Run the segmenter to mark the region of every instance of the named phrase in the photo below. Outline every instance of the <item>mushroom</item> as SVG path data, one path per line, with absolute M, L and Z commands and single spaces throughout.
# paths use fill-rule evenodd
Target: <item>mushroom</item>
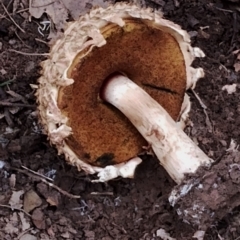
M 148 145 L 149 139 L 137 131 L 124 114 L 109 104 L 105 103 L 100 97 L 103 81 L 112 73 L 118 71 L 127 76 L 151 96 L 147 100 L 160 105 L 162 114 L 166 116 L 165 125 L 173 129 L 169 132 L 177 130 L 181 133 L 180 142 L 183 134 L 173 121 L 185 122 L 190 108 L 189 99 L 185 93 L 186 89 L 195 86 L 197 80 L 204 75 L 202 68 L 192 69 L 191 64 L 195 57 L 203 57 L 204 55 L 200 49 L 191 47 L 189 35 L 177 25 L 163 18 L 161 13 L 148 9 L 142 9 L 136 6 L 123 3 L 119 3 L 106 9 L 96 8 L 76 21 L 69 24 L 62 38 L 55 43 L 51 50 L 49 59 L 42 63 L 42 75 L 39 81 L 37 96 L 41 121 L 51 143 L 56 145 L 59 153 L 64 153 L 67 161 L 79 169 L 91 174 L 98 173 L 99 181 L 106 181 L 118 176 L 133 177 L 136 166 L 141 162 L 139 154 L 144 153 L 143 147 Z M 184 172 L 188 166 L 181 168 L 183 161 L 178 162 L 179 158 L 174 160 L 181 169 L 179 174 L 175 171 L 170 174 L 178 184 L 183 177 Z M 196 170 L 199 164 L 195 165 L 189 162 L 191 168 L 186 172 L 192 172 Z M 169 171 L 170 166 L 167 153 L 164 168 Z M 149 124 L 155 119 L 149 118 Z M 202 160 L 198 163 L 204 162 L 209 160 Z M 154 149 L 152 141 L 150 146 Z
M 169 197 L 169 201 L 183 220 L 204 230 L 216 220 L 221 218 L 234 207 L 240 204 L 239 198 L 240 190 L 239 184 L 240 174 L 239 155 L 233 151 L 233 155 L 229 154 L 222 160 L 220 165 L 212 164 L 212 160 L 194 144 L 182 129 L 187 118 L 190 107 L 190 101 L 185 91 L 190 88 L 194 88 L 196 81 L 204 75 L 202 68 L 193 69 L 191 64 L 195 57 L 203 57 L 204 53 L 200 49 L 191 47 L 189 35 L 177 25 L 167 20 L 163 19 L 161 13 L 148 9 L 142 9 L 136 6 L 120 3 L 105 9 L 97 8 L 83 16 L 77 21 L 69 24 L 62 38 L 55 43 L 51 50 L 49 59 L 42 63 L 42 72 L 37 93 L 40 117 L 42 123 L 51 143 L 56 145 L 59 153 L 65 154 L 66 160 L 79 169 L 91 174 L 98 173 L 99 181 L 107 181 L 118 176 L 127 177 L 133 177 L 135 169 L 141 162 L 139 155 L 144 152 L 142 147 L 149 145 L 163 166 L 177 184 L 172 191 Z

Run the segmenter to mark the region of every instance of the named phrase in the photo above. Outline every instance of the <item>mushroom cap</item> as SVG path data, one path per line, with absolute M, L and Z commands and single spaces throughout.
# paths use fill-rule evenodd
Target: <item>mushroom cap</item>
M 142 147 L 147 144 L 143 138 L 122 113 L 99 98 L 99 92 L 104 79 L 113 72 L 119 71 L 126 75 L 140 86 L 165 108 L 174 120 L 179 119 L 185 106 L 182 106 L 186 89 L 195 85 L 196 80 L 203 75 L 203 71 L 199 69 L 193 69 L 190 65 L 195 57 L 204 56 L 199 49 L 190 47 L 189 35 L 177 25 L 167 20 L 163 19 L 161 13 L 148 9 L 142 9 L 136 6 L 120 3 L 105 9 L 97 8 L 83 16 L 79 20 L 69 24 L 62 38 L 55 43 L 51 50 L 49 59 L 41 63 L 43 68 L 37 95 L 41 120 L 51 142 L 56 145 L 60 153 L 64 153 L 70 163 L 90 173 L 94 173 L 100 167 L 126 161 L 142 152 Z

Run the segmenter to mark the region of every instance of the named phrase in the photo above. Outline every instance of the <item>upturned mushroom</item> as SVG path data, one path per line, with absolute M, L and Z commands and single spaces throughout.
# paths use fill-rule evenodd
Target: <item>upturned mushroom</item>
M 186 89 L 194 87 L 197 80 L 203 76 L 203 70 L 191 68 L 191 64 L 195 57 L 204 57 L 202 51 L 197 48 L 191 48 L 188 34 L 177 25 L 163 18 L 161 13 L 148 9 L 142 9 L 136 6 L 120 3 L 105 9 L 97 8 L 83 16 L 77 21 L 69 24 L 62 38 L 55 43 L 51 50 L 49 59 L 42 63 L 42 75 L 39 81 L 37 96 L 41 121 L 51 143 L 55 145 L 60 153 L 64 153 L 67 161 L 90 174 L 98 173 L 99 181 L 106 181 L 118 176 L 133 177 L 135 168 L 141 161 L 139 156 L 149 144 L 149 139 L 139 133 L 124 115 L 109 104 L 105 103 L 99 96 L 103 81 L 114 71 L 122 72 L 149 94 L 164 111 L 163 115 L 170 114 L 164 124 L 169 127 L 168 119 L 175 128 L 170 131 L 172 135 L 176 128 L 172 119 L 183 123 L 190 108 L 190 102 L 185 93 Z M 170 174 L 178 184 L 183 177 L 184 171 L 189 168 L 188 172 L 193 172 L 205 160 L 201 160 L 198 164 L 187 161 L 190 166 L 184 165 L 180 156 L 174 160 L 177 164 L 177 170 Z M 167 153 L 163 166 L 169 171 L 170 166 Z M 124 97 L 131 99 L 135 93 Z M 152 115 L 149 119 L 149 124 L 154 120 Z M 151 141 L 150 148 L 155 145 Z M 182 140 L 179 135 L 179 144 Z
M 142 162 L 139 154 L 143 153 L 143 146 L 152 149 L 162 165 L 177 184 L 169 197 L 169 201 L 183 220 L 204 230 L 214 221 L 223 217 L 226 212 L 240 204 L 239 196 L 240 188 L 235 184 L 238 182 L 239 156 L 231 158 L 232 164 L 225 164 L 229 159 L 222 161 L 222 165 L 212 165 L 212 160 L 182 131 L 181 126 L 187 118 L 190 107 L 190 103 L 185 91 L 190 88 L 195 86 L 197 80 L 204 75 L 203 70 L 191 68 L 191 64 L 195 57 L 205 56 L 200 49 L 191 47 L 188 34 L 177 25 L 163 18 L 161 13 L 148 9 L 142 9 L 136 6 L 120 3 L 105 9 L 97 8 L 83 16 L 77 21 L 69 24 L 62 38 L 55 43 L 51 50 L 49 59 L 42 63 L 42 75 L 39 81 L 37 96 L 41 121 L 51 143 L 56 145 L 59 153 L 64 153 L 67 161 L 79 169 L 91 174 L 98 173 L 99 181 L 107 181 L 118 176 L 127 177 L 133 177 L 136 166 Z

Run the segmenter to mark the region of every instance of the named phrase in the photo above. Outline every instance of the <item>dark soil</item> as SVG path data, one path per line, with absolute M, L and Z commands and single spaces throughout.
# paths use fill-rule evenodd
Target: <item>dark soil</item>
M 38 40 L 47 41 L 47 36 L 41 36 L 37 29 L 39 20 L 28 21 L 23 14 L 17 13 L 12 16 L 16 23 L 24 29 L 25 33 L 21 32 L 8 17 L 4 18 L 4 9 L 0 6 L 0 159 L 6 164 L 0 170 L 0 239 L 28 239 L 23 235 L 27 231 L 29 239 L 122 239 L 162 239 L 156 236 L 157 229 L 164 229 L 171 237 L 179 240 L 192 239 L 195 229 L 180 219 L 175 211 L 168 202 L 168 196 L 175 184 L 155 159 L 146 158 L 137 170 L 135 180 L 119 179 L 105 183 L 91 184 L 92 176 L 88 176 L 72 167 L 66 164 L 62 156 L 58 156 L 56 150 L 49 144 L 38 123 L 36 112 L 34 91 L 29 84 L 36 84 L 39 76 L 39 64 L 45 56 L 29 56 L 10 51 L 11 49 L 32 53 L 47 53 L 49 49 L 45 43 Z M 165 17 L 179 24 L 191 34 L 193 45 L 201 48 L 206 54 L 206 58 L 194 62 L 194 66 L 200 66 L 204 68 L 206 74 L 205 78 L 199 81 L 195 90 L 207 108 L 205 112 L 202 106 L 193 93 L 189 92 L 192 100 L 191 125 L 185 130 L 211 158 L 221 162 L 232 139 L 240 143 L 240 108 L 239 73 L 235 72 L 234 65 L 237 55 L 232 53 L 240 48 L 240 17 L 237 4 L 218 0 L 168 0 L 148 0 L 147 3 L 154 8 L 163 8 Z M 215 240 L 219 239 L 236 240 L 240 235 L 240 217 L 238 204 L 239 200 L 227 202 L 230 205 L 225 216 L 218 216 L 222 219 L 212 223 L 205 235 L 205 240 Z M 80 199 L 71 198 L 42 182 L 39 177 L 22 168 L 22 166 L 54 179 L 54 184 L 69 193 L 82 196 Z M 15 198 L 12 210 L 8 208 L 11 195 L 22 190 L 24 197 Z M 238 84 L 236 92 L 229 94 L 221 87 L 234 83 Z M 23 208 L 31 215 L 21 214 L 21 201 L 26 204 L 28 195 L 33 203 L 34 207 L 30 209 L 30 203 Z M 239 184 L 239 167 L 234 164 L 233 173 L 234 183 Z M 1 105 L 7 101 L 11 103 L 11 107 Z M 30 223 L 29 227 L 24 227 L 23 220 Z M 6 7 L 10 1 L 3 1 Z M 239 163 L 239 155 L 234 162 Z M 11 3 L 8 9 L 12 12 Z

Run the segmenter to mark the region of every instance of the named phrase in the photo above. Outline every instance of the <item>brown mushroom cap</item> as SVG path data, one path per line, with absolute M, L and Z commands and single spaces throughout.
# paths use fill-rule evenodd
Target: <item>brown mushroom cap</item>
M 99 99 L 99 92 L 104 79 L 113 72 L 119 71 L 125 74 L 146 91 L 167 110 L 175 121 L 182 116 L 184 92 L 188 88 L 195 85 L 196 80 L 204 75 L 202 69 L 195 69 L 190 66 L 194 58 L 204 55 L 199 49 L 190 47 L 189 35 L 177 25 L 162 18 L 161 13 L 147 9 L 142 9 L 136 6 L 120 3 L 106 9 L 98 8 L 83 16 L 77 21 L 70 23 L 66 29 L 63 37 L 56 42 L 52 48 L 48 59 L 42 63 L 42 75 L 39 81 L 39 87 L 36 95 L 39 105 L 40 118 L 51 143 L 55 144 L 59 152 L 65 154 L 66 160 L 89 173 L 94 173 L 101 170 L 98 166 L 102 167 L 106 165 L 123 162 L 142 152 L 142 147 L 148 145 L 145 141 L 121 112 Z
M 87 162 L 101 166 L 117 163 L 125 161 L 142 152 L 142 147 L 147 144 L 142 137 L 122 113 L 108 104 L 103 103 L 99 98 L 99 92 L 103 81 L 111 72 L 119 71 L 124 73 L 146 91 L 166 109 L 176 121 L 180 112 L 186 86 L 186 71 L 184 58 L 178 43 L 173 36 L 168 33 L 164 32 L 137 19 L 124 19 L 125 25 L 121 27 L 115 24 L 110 24 L 101 29 L 101 33 L 108 43 L 101 47 L 94 47 L 86 56 L 85 53 L 89 49 L 85 49 L 77 55 L 68 71 L 68 77 L 74 79 L 74 84 L 61 88 L 58 103 L 59 107 L 69 120 L 68 124 L 72 129 L 73 135 L 65 139 L 73 151 L 75 151 L 80 158 Z

